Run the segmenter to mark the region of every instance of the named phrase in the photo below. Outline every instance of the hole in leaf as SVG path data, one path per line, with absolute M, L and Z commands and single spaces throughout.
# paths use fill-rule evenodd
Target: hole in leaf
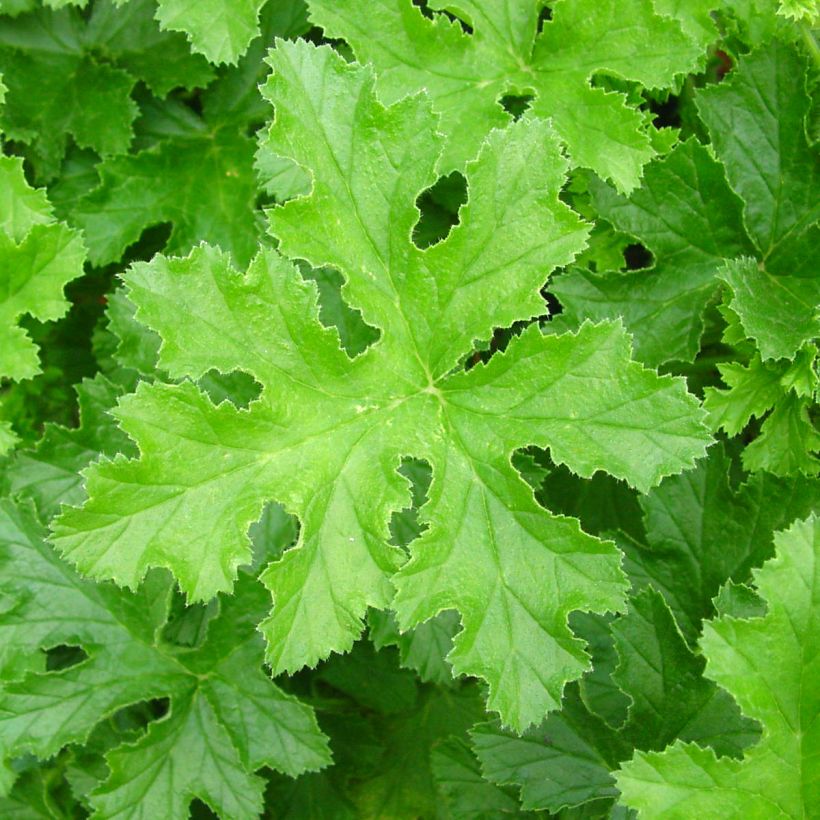
M 680 103 L 680 98 L 675 95 L 669 95 L 666 99 L 660 100 L 657 99 L 648 101 L 650 110 L 654 114 L 653 123 L 656 128 L 663 128 L 668 127 L 677 128 L 681 128 Z
M 255 568 L 277 559 L 290 547 L 295 544 L 298 538 L 300 527 L 299 521 L 297 517 L 288 513 L 281 504 L 274 502 L 269 502 L 265 507 L 259 519 L 249 526 L 248 534 L 253 546 L 254 557 L 253 566 Z
M 548 6 L 544 6 L 541 10 L 538 18 L 537 27 L 537 32 L 540 34 L 543 30 L 546 23 L 552 20 L 552 9 Z
M 89 656 L 85 650 L 78 646 L 68 645 L 59 645 L 49 649 L 45 652 L 46 658 L 46 667 L 47 671 L 52 672 L 64 670 L 77 665 L 88 659 Z
M 162 222 L 144 229 L 138 240 L 126 248 L 121 263 L 117 265 L 117 269 L 121 270 L 136 261 L 147 261 L 164 250 L 170 237 L 173 227 L 171 222 Z
M 417 197 L 416 206 L 420 212 L 420 217 L 413 229 L 412 241 L 420 249 L 425 249 L 445 239 L 453 227 L 460 223 L 459 210 L 467 201 L 467 180 L 460 172 L 453 172 L 448 175 L 440 177 L 434 185 L 424 191 Z
M 443 16 L 453 22 L 458 22 L 465 34 L 472 34 L 473 30 L 472 25 L 467 21 L 459 17 L 450 11 L 446 10 L 431 9 L 428 4 L 427 0 L 413 0 L 413 4 L 421 11 L 422 15 L 432 20 L 437 15 Z
M 517 120 L 528 110 L 535 95 L 529 94 L 516 95 L 514 94 L 506 94 L 499 99 L 499 103 L 505 111 L 511 115 Z
M 210 620 L 218 614 L 219 608 L 218 599 L 214 598 L 206 604 L 198 603 L 187 605 L 184 595 L 179 590 L 175 590 L 171 602 L 168 620 L 162 631 L 162 638 L 166 643 L 191 648 L 201 645 L 206 638 Z
M 262 394 L 262 386 L 255 378 L 245 371 L 237 370 L 227 374 L 215 369 L 211 369 L 199 379 L 198 384 L 216 406 L 227 400 L 238 408 L 245 409 Z
M 495 354 L 504 352 L 512 339 L 520 335 L 531 324 L 547 318 L 546 313 L 542 316 L 516 322 L 511 327 L 499 328 L 495 329 L 489 341 L 481 341 L 464 360 L 464 369 L 469 370 L 479 364 L 486 364 Z
M 426 503 L 432 478 L 432 470 L 430 464 L 426 460 L 407 457 L 403 459 L 397 471 L 410 482 L 411 496 L 411 505 L 399 511 L 395 511 L 392 515 L 389 527 L 391 535 L 390 543 L 396 546 L 406 547 L 426 530 L 427 525 L 419 521 L 419 510 Z
M 648 268 L 652 266 L 654 261 L 652 253 L 644 246 L 638 243 L 634 243 L 629 245 L 624 249 L 623 254 L 626 266 L 628 270 L 638 270 Z
M 320 320 L 325 327 L 334 327 L 339 335 L 341 346 L 351 358 L 358 356 L 381 336 L 378 329 L 366 323 L 360 311 L 351 307 L 345 300 L 342 291 L 344 281 L 342 276 L 338 271 L 328 268 L 315 269 L 300 259 L 299 264 L 303 279 L 314 281 L 318 287 L 319 315 Z
M 207 804 L 198 798 L 194 798 L 191 803 L 189 809 L 191 820 L 219 820 L 219 815 L 214 812 Z

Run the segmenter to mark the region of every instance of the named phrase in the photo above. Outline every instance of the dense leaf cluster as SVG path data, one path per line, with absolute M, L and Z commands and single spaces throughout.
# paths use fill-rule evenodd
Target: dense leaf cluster
M 818 340 L 820 312 L 816 1 L 731 0 L 0 0 L 0 817 L 19 818 L 562 818 L 808 818 L 820 812 L 820 477 Z

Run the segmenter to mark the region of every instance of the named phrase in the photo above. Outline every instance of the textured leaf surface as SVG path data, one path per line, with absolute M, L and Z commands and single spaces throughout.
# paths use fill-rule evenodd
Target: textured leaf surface
M 143 122 L 163 136 L 154 144 L 137 153 L 109 158 L 98 165 L 99 184 L 75 204 L 71 211 L 72 222 L 83 230 L 88 242 L 91 260 L 98 265 L 118 261 L 128 246 L 137 241 L 145 228 L 167 221 L 174 226 L 165 249 L 170 253 L 186 253 L 198 242 L 207 240 L 233 255 L 242 265 L 247 264 L 257 248 L 262 229 L 255 207 L 257 188 L 253 167 L 254 143 L 237 124 L 232 124 L 221 111 L 206 110 L 208 115 L 203 119 L 177 103 L 149 107 Z
M 87 20 L 73 7 L 56 12 L 44 7 L 12 19 L 4 19 L 0 31 L 0 67 L 8 90 L 4 107 L 0 112 L 0 125 L 9 137 L 30 144 L 38 173 L 45 178 L 56 175 L 69 136 L 81 147 L 91 148 L 101 155 L 120 154 L 129 148 L 137 106 L 130 96 L 136 81 L 142 79 L 155 93 L 163 95 L 176 86 L 191 87 L 204 84 L 213 76 L 204 58 L 192 56 L 182 36 L 161 33 L 152 17 L 154 4 L 149 0 L 133 0 L 126 9 L 116 9 L 110 0 L 95 3 Z
M 814 250 L 820 242 L 820 207 L 816 194 L 820 169 L 817 150 L 809 144 L 806 132 L 806 119 L 811 102 L 806 89 L 807 61 L 795 47 L 776 40 L 741 60 L 729 81 L 700 92 L 696 99 L 698 110 L 709 130 L 716 153 L 725 165 L 731 186 L 744 199 L 746 222 L 768 272 L 773 274 L 817 276 Z
M 65 314 L 69 306 L 64 296 L 64 285 L 82 275 L 86 253 L 82 238 L 78 233 L 55 220 L 44 191 L 31 189 L 24 179 L 22 159 L 0 156 L 0 288 L 0 376 L 18 380 L 32 377 L 40 372 L 37 348 L 18 323 L 22 316 L 30 315 L 42 321 L 54 321 Z
M 600 215 L 620 230 L 638 238 L 655 255 L 654 267 L 638 271 L 594 273 L 578 270 L 557 279 L 550 288 L 574 317 L 598 319 L 621 317 L 634 338 L 637 355 L 654 366 L 668 360 L 691 360 L 699 350 L 703 310 L 715 291 L 718 273 L 726 257 L 754 251 L 743 227 L 742 203 L 729 187 L 723 169 L 706 148 L 691 140 L 678 145 L 669 155 L 647 166 L 642 187 L 626 199 L 602 184 L 593 186 L 594 202 Z M 669 208 L 670 200 L 678 206 Z
M 731 307 L 737 314 L 748 337 L 754 339 L 764 359 L 793 358 L 804 343 L 820 337 L 820 276 L 801 278 L 793 276 L 774 276 L 761 269 L 754 259 L 745 258 L 729 263 L 718 275 L 728 283 L 732 291 Z
M 735 696 L 745 714 L 761 722 L 764 734 L 758 744 L 747 751 L 742 761 L 715 758 L 712 753 L 680 742 L 662 753 L 640 753 L 618 773 L 618 783 L 626 802 L 648 816 L 680 818 L 712 814 L 730 818 L 767 817 L 806 817 L 816 813 L 817 756 L 820 706 L 820 667 L 817 590 L 820 585 L 820 519 L 813 516 L 776 535 L 777 556 L 756 573 L 756 584 L 769 609 L 764 617 L 742 620 L 725 616 L 706 625 L 701 644 L 707 663 L 706 674 Z
M 490 129 L 510 120 L 499 102 L 505 95 L 534 94 L 530 107 L 533 115 L 551 118 L 576 164 L 591 168 L 626 191 L 637 185 L 642 167 L 653 154 L 640 114 L 620 96 L 590 85 L 590 78 L 600 71 L 655 87 L 672 86 L 675 75 L 694 69 L 702 50 L 682 31 L 678 21 L 658 14 L 648 0 L 563 2 L 555 5 L 551 20 L 538 22 L 542 3 L 502 1 L 490 4 L 464 0 L 456 4 L 433 2 L 431 8 L 452 11 L 471 28 L 467 35 L 459 23 L 438 12 L 429 19 L 409 0 L 347 1 L 309 0 L 311 18 L 331 36 L 345 38 L 361 62 L 372 62 L 378 71 L 379 94 L 388 102 L 425 88 L 442 114 L 442 128 L 450 139 L 440 167 L 448 171 L 474 157 Z
M 582 533 L 575 522 L 541 510 L 509 462 L 514 449 L 538 443 L 583 476 L 602 468 L 644 489 L 692 463 L 708 441 L 697 404 L 680 383 L 631 363 L 628 339 L 617 325 L 584 326 L 577 335 L 544 338 L 534 325 L 487 366 L 447 375 L 475 339 L 488 336 L 494 324 L 537 315 L 543 307 L 537 291 L 553 266 L 569 260 L 583 242 L 585 229 L 556 196 L 566 168 L 547 124 L 525 121 L 491 136 L 479 160 L 468 168 L 471 199 L 448 239 L 422 252 L 409 241 L 416 195 L 434 180 L 440 139 L 427 100 L 414 96 L 385 109 L 374 99 L 370 72 L 346 64 L 329 49 L 281 43 L 270 56 L 276 71 L 267 88 L 278 116 L 268 144 L 314 173 L 313 193 L 270 212 L 271 227 L 284 253 L 344 272 L 344 296 L 382 336 L 353 361 L 340 349 L 337 334 L 318 323 L 315 289 L 275 252 L 263 252 L 241 276 L 215 251 L 200 247 L 188 258 L 137 265 L 127 276 L 139 317 L 162 335 L 161 363 L 175 378 L 244 369 L 265 388 L 248 410 L 213 404 L 191 384 L 142 386 L 115 413 L 143 453 L 139 461 L 103 461 L 88 472 L 88 504 L 65 513 L 55 529 L 60 549 L 86 572 L 134 586 L 150 566 L 170 566 L 191 598 L 205 598 L 230 587 L 237 565 L 250 558 L 245 531 L 271 497 L 301 518 L 300 542 L 263 576 L 275 595 L 273 615 L 263 626 L 274 670 L 293 670 L 352 645 L 367 606 L 386 607 L 393 594 L 388 580 L 402 562 L 402 551 L 385 543 L 390 512 L 406 506 L 407 482 L 395 471 L 406 454 L 428 460 L 434 478 L 423 516 L 429 527 L 397 581 L 398 624 L 405 630 L 451 607 L 460 611 L 464 627 L 449 658 L 456 672 L 479 675 L 490 682 L 490 704 L 512 724 L 524 726 L 557 702 L 563 681 L 583 670 L 586 656 L 565 625 L 570 608 L 613 609 L 620 605 L 622 580 L 614 547 Z M 545 657 L 554 673 L 541 677 Z M 177 307 L 189 318 L 179 324 Z
M 750 579 L 750 571 L 771 556 L 773 532 L 816 510 L 820 497 L 816 479 L 782 479 L 763 473 L 751 477 L 736 491 L 730 488 L 728 478 L 729 462 L 721 448 L 715 447 L 696 469 L 668 479 L 640 501 L 645 517 L 647 544 L 642 546 L 629 538 L 619 543 L 626 552 L 626 570 L 638 587 L 650 584 L 663 593 L 685 635 L 693 644 L 700 629 L 701 620 L 713 612 L 711 601 L 728 578 L 743 583 Z
M 158 0 L 157 18 L 162 28 L 184 32 L 189 39 L 194 50 L 203 54 L 213 63 L 234 63 L 246 50 L 251 40 L 259 34 L 258 15 L 266 0 L 202 0 L 192 3 L 187 0 Z
M 40 516 L 46 521 L 58 512 L 61 504 L 81 501 L 83 497 L 81 470 L 101 453 L 112 456 L 119 452 L 134 454 L 133 445 L 118 428 L 114 420 L 107 414 L 123 390 L 99 374 L 94 380 L 87 380 L 77 387 L 81 422 L 79 428 L 67 428 L 57 425 L 49 425 L 35 448 L 19 452 L 8 466 L 4 477 L 12 494 L 30 498 L 34 503 Z
M 221 616 L 211 624 L 207 641 L 199 649 L 185 651 L 163 643 L 158 635 L 166 617 L 170 583 L 159 575 L 153 575 L 137 595 L 83 580 L 57 557 L 28 507 L 0 501 L 0 587 L 8 603 L 0 617 L 3 650 L 0 667 L 8 676 L 23 658 L 38 658 L 40 650 L 66 644 L 83 648 L 87 659 L 58 672 L 33 671 L 0 689 L 0 745 L 6 753 L 30 752 L 48 758 L 68 742 L 84 741 L 94 726 L 123 706 L 149 698 L 170 697 L 169 715 L 151 724 L 146 735 L 133 746 L 122 746 L 108 756 L 111 774 L 91 798 L 102 817 L 130 813 L 137 805 L 150 816 L 181 817 L 195 795 L 228 817 L 256 817 L 261 805 L 263 781 L 252 773 L 264 764 L 293 775 L 328 763 L 326 743 L 310 710 L 274 686 L 262 670 L 262 642 L 254 627 L 254 615 L 266 598 L 264 590 L 247 576 L 238 584 L 236 597 L 223 600 Z
M 519 738 L 488 723 L 473 731 L 474 746 L 484 773 L 493 782 L 519 786 L 524 808 L 558 812 L 563 808 L 587 804 L 587 808 L 605 809 L 618 794 L 612 772 L 632 754 L 633 749 L 661 749 L 678 737 L 715 749 L 719 754 L 739 756 L 741 750 L 756 738 L 753 721 L 743 719 L 727 694 L 702 676 L 704 661 L 689 649 L 661 595 L 646 589 L 631 601 L 628 613 L 614 622 L 613 632 L 620 662 L 613 678 L 632 703 L 623 726 L 587 710 L 574 683 L 565 692 L 561 711 L 550 715 L 542 725 Z

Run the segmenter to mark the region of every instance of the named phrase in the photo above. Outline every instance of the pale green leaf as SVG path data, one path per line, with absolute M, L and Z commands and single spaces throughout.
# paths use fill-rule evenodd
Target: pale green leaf
M 259 13 L 266 0 L 198 0 L 194 2 L 187 0 L 158 0 L 157 17 L 162 28 L 185 33 L 195 51 L 204 54 L 212 63 L 235 63 L 246 50 L 251 40 L 259 34 Z
M 816 454 L 820 449 L 820 435 L 813 422 L 809 412 L 810 402 L 790 393 L 778 403 L 762 425 L 760 434 L 743 452 L 743 463 L 747 470 L 767 470 L 778 475 L 791 475 L 797 473 L 816 475 L 820 470 L 820 459 Z
M 459 23 L 435 12 L 429 20 L 411 0 L 342 0 L 310 0 L 311 19 L 330 36 L 345 38 L 360 61 L 375 64 L 380 94 L 388 103 L 425 88 L 442 114 L 442 129 L 449 139 L 440 167 L 447 172 L 475 156 L 489 131 L 510 119 L 499 103 L 505 95 L 534 94 L 529 110 L 536 116 L 551 118 L 575 164 L 591 168 L 604 178 L 612 179 L 619 189 L 628 190 L 638 185 L 642 166 L 654 155 L 640 114 L 621 96 L 589 83 L 594 74 L 611 74 L 652 87 L 671 87 L 677 75 L 694 69 L 703 50 L 682 31 L 679 22 L 658 14 L 649 0 L 580 0 L 555 4 L 551 20 L 539 23 L 540 1 L 480 3 L 470 0 L 430 5 L 452 11 L 472 30 L 467 35 Z
M 434 478 L 422 517 L 429 527 L 398 580 L 398 624 L 406 630 L 449 608 L 460 611 L 463 627 L 450 658 L 456 672 L 481 676 L 490 682 L 490 705 L 512 725 L 525 726 L 557 703 L 564 682 L 585 668 L 586 655 L 565 624 L 570 609 L 618 609 L 624 584 L 614 547 L 582 532 L 575 521 L 551 515 L 539 507 L 509 461 L 514 450 L 537 443 L 583 476 L 604 469 L 644 490 L 693 463 L 709 441 L 698 405 L 679 379 L 661 377 L 631 361 L 629 340 L 617 324 L 586 325 L 575 335 L 544 337 L 534 325 L 486 366 L 449 373 L 477 339 L 489 336 L 495 323 L 529 318 L 544 309 L 538 291 L 553 266 L 569 261 L 583 242 L 585 229 L 557 197 L 567 169 L 548 124 L 526 120 L 490 136 L 478 160 L 466 169 L 471 197 L 449 237 L 422 252 L 410 240 L 417 195 L 433 182 L 440 141 L 427 99 L 412 96 L 386 109 L 374 97 L 371 71 L 347 64 L 330 49 L 281 42 L 270 57 L 276 73 L 266 89 L 277 110 L 270 146 L 313 173 L 313 193 L 271 211 L 271 225 L 285 254 L 342 271 L 344 297 L 382 335 L 352 361 L 340 347 L 338 334 L 319 323 L 315 287 L 274 251 L 263 251 L 241 275 L 222 253 L 200 246 L 188 258 L 136 264 L 126 277 L 139 317 L 163 337 L 159 363 L 175 378 L 241 370 L 256 378 L 263 392 L 247 409 L 214 404 L 191 383 L 144 385 L 122 401 L 114 413 L 141 450 L 140 460 L 102 460 L 87 472 L 88 503 L 65 511 L 55 527 L 56 544 L 84 572 L 134 587 L 152 565 L 170 567 L 191 599 L 204 599 L 231 587 L 238 565 L 251 559 L 246 531 L 268 501 L 275 500 L 300 519 L 300 540 L 263 574 L 274 595 L 273 615 L 262 625 L 274 671 L 294 670 L 353 644 L 368 606 L 384 609 L 392 600 L 391 577 L 404 560 L 404 551 L 387 543 L 391 514 L 407 506 L 408 484 L 396 470 L 407 455 L 431 464 Z
M 64 285 L 82 275 L 86 253 L 81 235 L 55 220 L 44 193 L 29 187 L 24 178 L 22 159 L 0 156 L 0 199 L 3 209 L 0 219 L 0 335 L 0 376 L 18 380 L 32 377 L 40 372 L 37 348 L 18 323 L 22 316 L 29 315 L 43 321 L 53 321 L 62 317 L 68 310 L 69 304 L 64 295 Z
M 754 339 L 764 359 L 793 358 L 803 344 L 820 336 L 820 276 L 805 278 L 790 276 L 774 276 L 761 269 L 754 259 L 744 258 L 729 262 L 718 274 L 730 287 L 732 292 L 731 307 L 739 317 L 747 336 Z

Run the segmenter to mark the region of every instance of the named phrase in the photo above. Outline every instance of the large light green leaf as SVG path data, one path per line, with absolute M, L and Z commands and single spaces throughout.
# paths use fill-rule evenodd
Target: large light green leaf
M 734 695 L 746 715 L 760 721 L 764 732 L 758 744 L 746 751 L 743 761 L 716 758 L 711 752 L 680 742 L 661 753 L 638 753 L 616 777 L 626 803 L 640 810 L 640 816 L 687 820 L 694 816 L 734 818 L 805 818 L 817 814 L 818 750 L 820 743 L 820 670 L 818 589 L 820 585 L 820 519 L 814 516 L 775 536 L 777 556 L 756 573 L 756 584 L 768 607 L 765 617 L 740 620 L 726 615 L 706 625 L 701 646 L 707 661 L 706 674 Z
M 378 92 L 388 103 L 424 88 L 442 115 L 442 129 L 449 139 L 441 164 L 443 170 L 459 167 L 475 156 L 489 130 L 511 119 L 499 103 L 505 95 L 534 95 L 530 108 L 533 115 L 551 118 L 576 164 L 589 167 L 624 191 L 637 186 L 642 166 L 654 155 L 640 113 L 626 104 L 624 97 L 589 84 L 596 73 L 611 74 L 656 88 L 673 86 L 675 76 L 694 69 L 704 49 L 682 32 L 679 22 L 658 14 L 649 0 L 575 0 L 554 5 L 551 21 L 538 20 L 543 4 L 537 0 L 479 3 L 474 0 L 429 3 L 433 9 L 446 9 L 470 27 L 470 33 L 441 13 L 433 13 L 429 20 L 411 0 L 309 0 L 311 17 L 329 36 L 345 38 L 360 61 L 373 63 L 378 71 Z
M 623 583 L 614 546 L 584 534 L 575 521 L 543 511 L 509 462 L 515 449 L 537 443 L 584 477 L 604 469 L 643 489 L 690 465 L 707 443 L 697 404 L 680 383 L 631 363 L 629 341 L 618 324 L 586 325 L 575 335 L 543 337 L 534 325 L 486 366 L 449 373 L 476 340 L 490 335 L 494 325 L 538 315 L 544 307 L 538 291 L 552 268 L 569 260 L 584 242 L 585 229 L 557 196 L 567 170 L 549 125 L 532 119 L 491 135 L 478 161 L 467 168 L 471 198 L 447 239 L 421 252 L 410 240 L 417 195 L 434 181 L 440 141 L 428 100 L 412 96 L 386 109 L 374 98 L 372 73 L 345 62 L 327 47 L 281 43 L 270 56 L 275 72 L 267 91 L 277 110 L 269 145 L 313 173 L 313 193 L 271 211 L 271 227 L 286 255 L 343 271 L 345 296 L 381 334 L 378 341 L 352 361 L 340 348 L 337 334 L 318 323 L 315 287 L 272 250 L 258 255 L 245 276 L 232 269 L 224 255 L 202 246 L 185 259 L 138 264 L 126 276 L 140 318 L 163 336 L 160 363 L 172 376 L 198 378 L 211 369 L 247 371 L 264 387 L 260 398 L 246 410 L 212 402 L 191 384 L 142 386 L 114 412 L 142 452 L 139 460 L 102 461 L 88 471 L 86 506 L 66 511 L 55 527 L 56 543 L 85 573 L 135 587 L 150 566 L 169 566 L 190 598 L 203 599 L 231 586 L 237 566 L 251 557 L 245 530 L 272 498 L 301 520 L 300 541 L 263 575 L 274 594 L 273 616 L 263 625 L 274 670 L 294 670 L 352 645 L 368 606 L 383 608 L 392 602 L 390 578 L 403 561 L 403 551 L 387 544 L 390 513 L 407 505 L 407 481 L 396 471 L 406 455 L 431 463 L 434 477 L 422 516 L 429 528 L 413 547 L 413 559 L 398 577 L 397 621 L 406 630 L 449 608 L 460 610 L 463 628 L 449 657 L 456 672 L 481 676 L 490 682 L 490 705 L 511 724 L 523 727 L 557 704 L 564 681 L 581 673 L 586 661 L 581 643 L 572 639 L 565 618 L 574 607 L 598 611 L 619 608 Z
M 136 804 L 147 817 L 184 817 L 191 798 L 198 797 L 227 817 L 257 818 L 264 782 L 252 772 L 266 765 L 292 776 L 324 766 L 330 758 L 311 711 L 274 686 L 262 669 L 262 642 L 254 621 L 266 599 L 265 591 L 246 575 L 238 585 L 235 597 L 223 599 L 221 615 L 210 624 L 207 641 L 198 649 L 184 650 L 164 643 L 159 634 L 167 615 L 169 580 L 155 573 L 137 594 L 80 579 L 43 540 L 43 532 L 29 507 L 0 501 L 0 588 L 5 600 L 0 622 L 0 674 L 12 680 L 0 686 L 0 751 L 13 756 L 28 751 L 46 759 L 68 743 L 84 741 L 95 725 L 122 707 L 151 698 L 170 697 L 169 712 L 133 746 L 122 745 L 108 756 L 111 774 L 90 799 L 102 816 L 133 816 Z M 80 647 L 86 658 L 58 672 L 30 671 L 21 676 L 18 671 L 25 660 L 44 658 L 40 651 L 64 645 Z
M 2 156 L 0 160 L 0 376 L 18 380 L 32 377 L 40 372 L 37 348 L 18 323 L 22 316 L 30 315 L 42 321 L 53 321 L 64 316 L 70 306 L 64 295 L 64 285 L 82 275 L 86 253 L 82 238 L 79 233 L 56 221 L 44 192 L 30 188 L 24 177 L 22 159 Z

